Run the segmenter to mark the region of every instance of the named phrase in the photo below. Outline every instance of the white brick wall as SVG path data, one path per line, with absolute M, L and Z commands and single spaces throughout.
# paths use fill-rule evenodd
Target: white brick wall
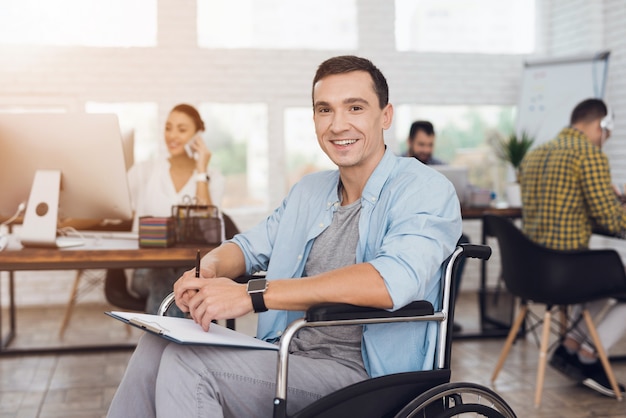
M 195 2 L 191 0 L 159 0 L 158 48 L 15 47 L 0 46 L 0 104 L 12 103 L 49 105 L 60 104 L 72 111 L 83 110 L 86 101 L 108 102 L 149 101 L 159 104 L 159 124 L 163 123 L 171 106 L 182 101 L 196 104 L 202 101 L 229 102 L 266 102 L 269 107 L 270 168 L 268 184 L 285 184 L 283 125 L 283 109 L 290 106 L 310 106 L 310 81 L 318 64 L 332 55 L 351 53 L 371 58 L 384 72 L 390 84 L 391 101 L 396 104 L 486 104 L 515 105 L 518 99 L 519 78 L 524 57 L 513 55 L 416 53 L 395 51 L 393 1 L 358 0 L 359 48 L 355 51 L 253 50 L 213 50 L 197 48 L 195 36 Z M 626 89 L 622 58 L 625 51 L 626 14 L 622 0 L 605 0 L 596 2 L 560 0 L 537 0 L 542 26 L 537 29 L 538 39 L 543 42 L 537 50 L 556 55 L 609 48 L 613 50 L 607 96 L 615 105 L 617 116 L 615 138 L 607 147 L 620 181 L 626 183 L 626 158 L 621 143 L 626 132 L 626 120 L 618 115 L 626 115 Z M 23 273 L 16 288 L 19 305 L 35 303 L 66 303 L 73 274 Z M 469 262 L 463 289 L 477 288 L 478 268 Z M 271 206 L 278 204 L 285 193 L 281 187 L 271 191 Z M 481 234 L 475 223 L 468 223 L 466 230 L 476 243 Z M 490 271 L 496 274 L 497 256 Z M 388 138 L 390 145 L 395 148 L 396 138 Z M 3 287 L 3 301 L 7 293 Z
M 600 50 L 604 47 L 604 1 L 570 0 L 553 0 L 552 4 L 550 30 L 552 41 L 550 53 L 558 55 L 566 55 L 584 52 L 594 52 Z

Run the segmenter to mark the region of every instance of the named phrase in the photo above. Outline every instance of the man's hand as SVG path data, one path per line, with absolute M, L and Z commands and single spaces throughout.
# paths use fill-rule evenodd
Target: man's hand
M 202 326 L 203 330 L 208 331 L 212 320 L 237 318 L 252 311 L 251 300 L 247 292 L 245 284 L 239 284 L 228 278 L 223 277 L 217 278 L 195 278 L 194 271 L 188 271 L 174 285 L 177 306 L 184 312 L 189 312 L 193 320 Z
M 200 278 L 195 277 L 195 269 L 187 271 L 177 281 L 174 285 L 175 300 L 178 307 L 184 312 L 189 312 L 193 320 L 201 325 L 207 332 L 212 320 L 237 318 L 246 314 L 252 310 L 251 300 L 247 292 L 245 284 L 239 284 L 228 278 L 222 277 L 218 278 L 214 269 L 206 263 L 200 271 Z
M 198 280 L 195 276 L 195 269 L 193 269 L 185 272 L 174 284 L 173 289 L 174 289 L 176 305 L 180 308 L 182 312 L 190 312 L 189 307 L 189 301 L 205 283 L 204 281 L 200 282 Z M 205 279 L 209 279 L 217 277 L 215 270 L 211 267 L 206 266 L 200 269 L 200 278 Z
M 189 301 L 188 304 L 189 312 L 196 323 L 200 324 L 206 332 L 209 328 L 210 324 L 212 320 L 236 318 L 240 317 L 252 311 L 252 306 L 251 299 L 247 292 L 245 284 L 239 284 L 228 278 L 223 277 L 204 281 L 206 282 Z

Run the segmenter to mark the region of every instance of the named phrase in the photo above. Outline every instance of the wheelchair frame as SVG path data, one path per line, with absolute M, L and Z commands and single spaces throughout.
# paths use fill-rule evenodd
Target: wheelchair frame
M 320 399 L 297 413 L 292 417 L 345 417 L 346 411 L 353 411 L 351 404 L 358 404 L 362 399 L 358 399 L 359 389 L 368 385 L 366 393 L 380 391 L 376 384 L 381 381 L 386 391 L 393 390 L 393 385 L 417 385 L 426 391 L 409 394 L 407 404 L 390 406 L 385 416 L 390 418 L 427 417 L 444 418 L 469 413 L 473 416 L 483 416 L 491 418 L 517 418 L 508 404 L 494 391 L 484 386 L 464 382 L 450 383 L 451 333 L 454 309 L 454 288 L 451 283 L 459 260 L 464 257 L 487 260 L 491 254 L 491 247 L 484 245 L 460 244 L 446 262 L 442 290 L 441 309 L 436 312 L 429 301 L 416 301 L 396 311 L 389 311 L 343 304 L 321 304 L 307 310 L 305 317 L 294 321 L 283 332 L 279 345 L 276 380 L 276 394 L 274 400 L 274 418 L 287 418 L 287 382 L 290 341 L 301 328 L 342 325 L 360 325 L 381 323 L 439 321 L 434 370 L 402 373 L 365 380 L 341 389 Z M 158 314 L 163 316 L 174 299 L 172 293 L 162 301 Z M 332 397 L 340 400 L 340 408 L 327 401 Z M 473 398 L 469 403 L 464 398 Z M 484 405 L 475 401 L 489 403 Z M 325 401 L 328 405 L 320 406 Z

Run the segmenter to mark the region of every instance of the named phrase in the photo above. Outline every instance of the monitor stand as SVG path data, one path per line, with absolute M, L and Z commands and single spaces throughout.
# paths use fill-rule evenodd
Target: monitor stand
M 61 174 L 60 170 L 37 170 L 33 182 L 28 202 L 20 235 L 21 244 L 25 247 L 39 247 L 58 248 L 82 245 L 84 244 L 83 240 L 77 239 L 68 239 L 64 237 L 57 238 L 57 225 L 59 202 L 61 183 Z

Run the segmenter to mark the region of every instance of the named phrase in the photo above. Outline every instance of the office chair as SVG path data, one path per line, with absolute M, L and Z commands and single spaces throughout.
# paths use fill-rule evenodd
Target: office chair
M 517 417 L 508 404 L 496 393 L 488 388 L 473 383 L 449 383 L 451 372 L 450 368 L 454 301 L 454 288 L 452 278 L 459 262 L 464 257 L 486 259 L 490 258 L 491 250 L 488 246 L 465 244 L 458 247 L 446 262 L 442 282 L 441 309 L 436 312 L 429 301 L 416 301 L 399 310 L 392 312 L 376 309 L 343 304 L 323 304 L 310 308 L 302 318 L 291 323 L 282 334 L 278 353 L 276 394 L 274 400 L 274 418 L 286 418 L 287 401 L 288 349 L 292 337 L 303 327 L 311 327 L 416 321 L 435 321 L 440 323 L 438 330 L 436 360 L 433 370 L 400 373 L 368 379 L 343 388 L 320 399 L 289 418 L 340 418 L 355 416 L 361 417 L 392 418 L 420 417 L 437 418 L 469 415 L 496 418 L 512 418 Z M 175 298 L 171 293 L 161 304 L 158 314 L 163 314 Z
M 507 289 L 515 296 L 521 299 L 519 312 L 511 328 L 491 379 L 495 381 L 503 365 L 520 328 L 526 317 L 530 303 L 546 304 L 540 347 L 539 362 L 536 380 L 535 406 L 540 406 L 549 340 L 552 308 L 579 304 L 612 297 L 626 293 L 626 276 L 622 262 L 617 252 L 613 250 L 589 250 L 561 251 L 549 249 L 533 242 L 507 218 L 486 214 L 483 220 L 485 226 L 498 241 L 500 252 L 503 278 Z M 597 352 L 618 400 L 622 400 L 622 396 L 588 310 L 584 307 L 582 315 L 590 333 Z

